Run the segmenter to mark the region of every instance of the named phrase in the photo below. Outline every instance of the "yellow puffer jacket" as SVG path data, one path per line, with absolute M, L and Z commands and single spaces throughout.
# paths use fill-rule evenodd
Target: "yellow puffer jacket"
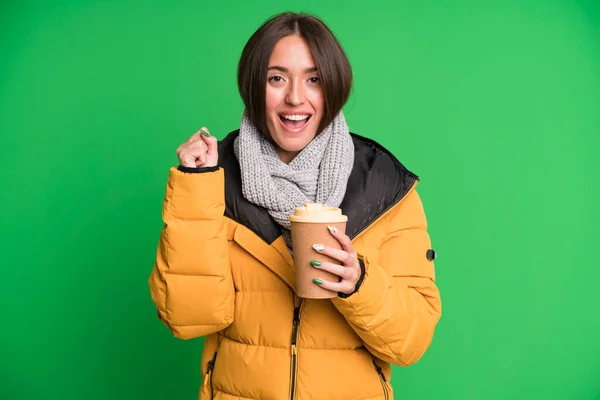
M 294 264 L 278 227 L 264 210 L 247 202 L 241 194 L 239 167 L 231 149 L 237 130 L 219 143 L 220 166 L 192 174 L 173 167 L 169 174 L 163 209 L 163 227 L 154 268 L 149 279 L 150 290 L 160 318 L 177 337 L 187 339 L 206 336 L 202 359 L 203 382 L 199 399 L 325 400 L 394 399 L 390 383 L 390 364 L 406 366 L 417 362 L 429 346 L 441 313 L 441 301 L 434 279 L 434 252 L 431 247 L 422 203 L 415 189 L 418 179 L 377 143 L 354 134 L 355 162 L 345 198 L 340 207 L 349 218 L 346 232 L 350 237 L 364 267 L 363 281 L 353 294 L 325 300 L 299 299 L 294 292 Z

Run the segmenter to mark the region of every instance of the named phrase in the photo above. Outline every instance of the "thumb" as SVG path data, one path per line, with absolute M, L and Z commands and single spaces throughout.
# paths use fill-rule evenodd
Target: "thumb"
M 210 135 L 210 133 L 207 128 L 203 128 L 202 130 L 209 134 L 207 135 L 209 136 L 203 135 L 201 135 L 201 137 L 204 142 L 207 146 L 207 156 L 214 159 L 218 158 L 218 142 L 216 137 Z
M 203 139 L 207 146 L 207 155 L 210 156 L 217 156 L 218 154 L 218 142 L 216 138 L 217 137 L 212 136 L 207 138 L 205 136 Z

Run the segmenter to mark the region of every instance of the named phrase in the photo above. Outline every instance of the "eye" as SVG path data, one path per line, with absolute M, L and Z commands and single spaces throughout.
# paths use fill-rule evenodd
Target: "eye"
M 278 83 L 283 81 L 283 78 L 280 76 L 274 75 L 276 76 L 273 76 L 268 79 L 270 83 L 271 82 Z
M 318 84 L 320 81 L 319 77 L 315 77 L 317 76 L 309 78 L 309 82 L 314 84 Z

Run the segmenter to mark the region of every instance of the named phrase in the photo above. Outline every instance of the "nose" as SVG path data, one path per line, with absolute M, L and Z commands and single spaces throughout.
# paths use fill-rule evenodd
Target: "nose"
M 286 102 L 290 105 L 295 106 L 303 104 L 305 100 L 305 95 L 303 83 L 300 81 L 294 80 L 288 87 L 288 91 L 286 97 Z

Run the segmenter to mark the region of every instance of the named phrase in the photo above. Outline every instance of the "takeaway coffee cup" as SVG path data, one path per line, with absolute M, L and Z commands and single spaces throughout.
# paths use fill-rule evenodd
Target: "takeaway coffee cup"
M 341 245 L 331 234 L 328 229 L 328 224 L 345 233 L 347 218 L 339 208 L 325 206 L 319 203 L 308 203 L 301 207 L 296 208 L 294 214 L 289 217 L 291 225 L 292 247 L 296 276 L 296 292 L 299 297 L 317 299 L 332 298 L 337 296 L 337 292 L 326 290 L 313 282 L 314 277 L 324 281 L 339 282 L 339 276 L 323 271 L 311 265 L 311 260 L 341 264 L 341 262 L 318 252 L 313 248 L 313 244 L 320 244 L 331 247 L 341 249 Z

